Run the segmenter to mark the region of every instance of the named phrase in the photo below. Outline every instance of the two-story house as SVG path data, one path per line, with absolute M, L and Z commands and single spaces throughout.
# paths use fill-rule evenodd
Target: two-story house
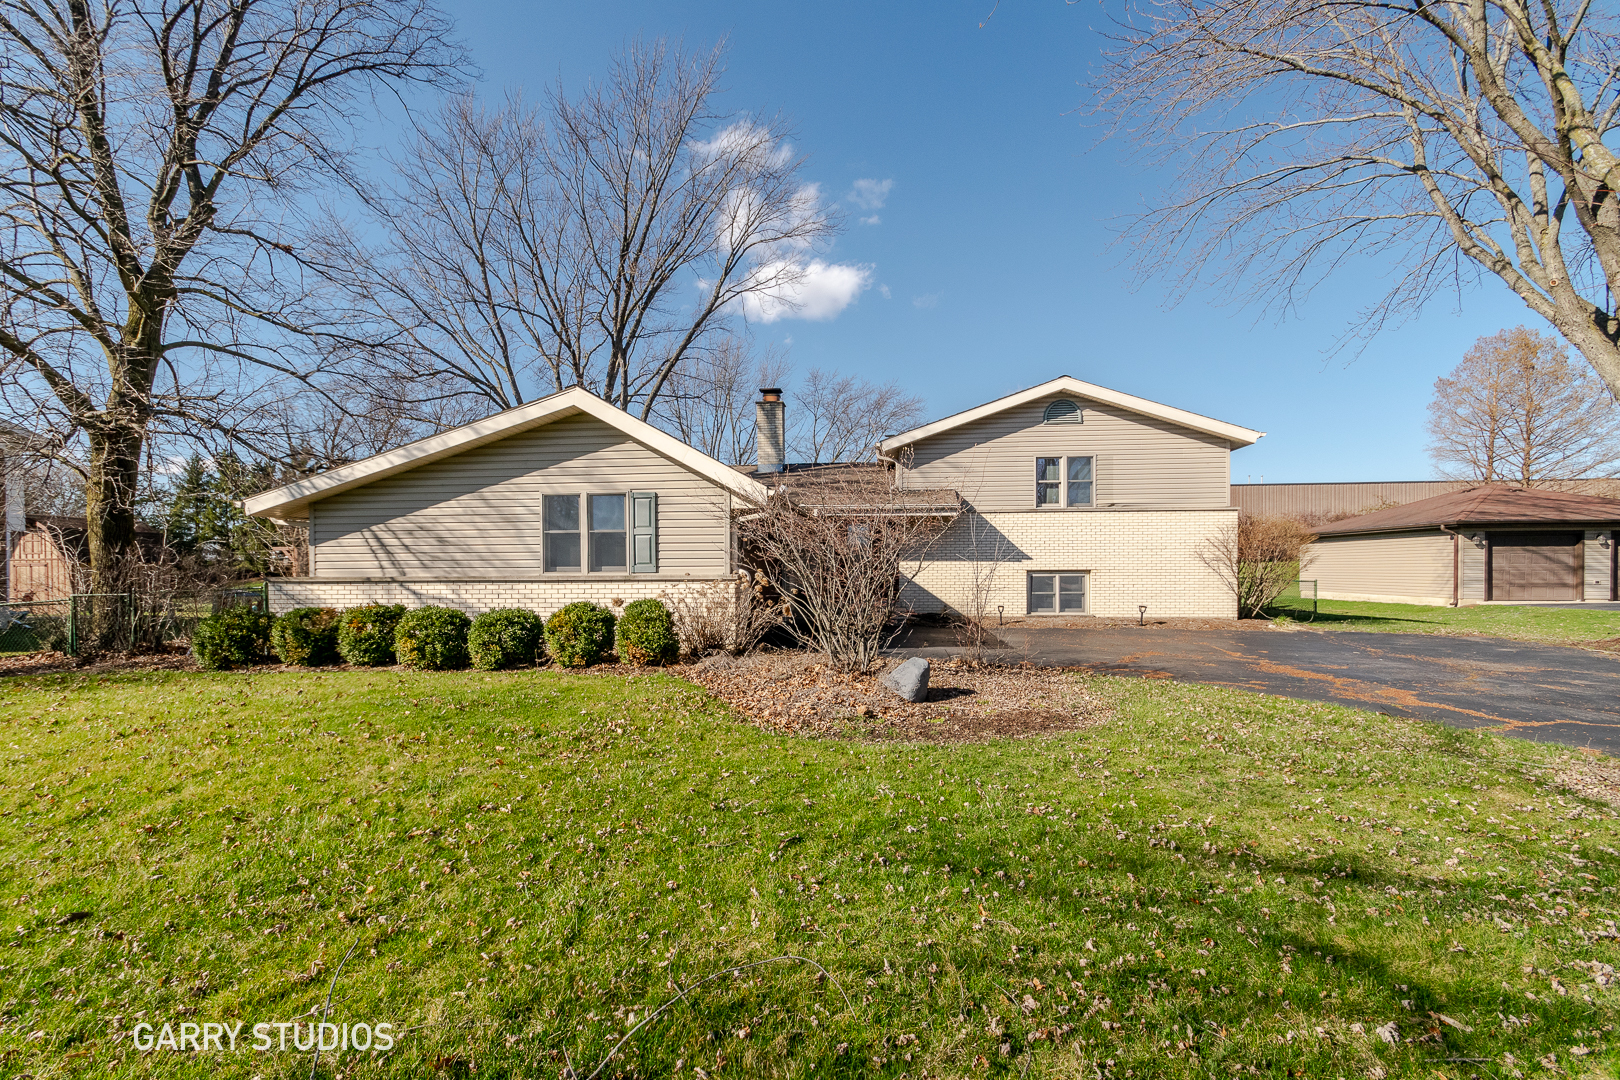
M 738 571 L 734 518 L 765 498 L 792 467 L 783 465 L 784 403 L 771 391 L 760 404 L 760 462 L 750 471 L 729 467 L 576 387 L 244 501 L 248 514 L 307 524 L 310 543 L 309 576 L 271 581 L 272 609 L 371 603 L 442 604 L 473 612 L 514 605 L 547 613 L 575 599 L 613 605 L 726 581 Z M 1261 433 L 1064 377 L 887 439 L 877 449 L 894 483 L 904 489 L 955 492 L 949 500 L 928 499 L 929 511 L 956 516 L 943 537 L 920 557 L 903 599 L 918 611 L 1000 609 L 1004 616 L 1136 615 L 1143 604 L 1155 615 L 1235 617 L 1234 600 L 1198 553 L 1211 536 L 1236 522 L 1229 500 L 1229 452 L 1258 440 Z

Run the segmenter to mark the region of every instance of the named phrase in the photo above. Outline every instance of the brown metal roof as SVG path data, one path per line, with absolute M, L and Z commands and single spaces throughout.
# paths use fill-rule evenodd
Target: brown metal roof
M 1556 491 L 1491 485 L 1471 487 L 1321 526 L 1314 530 L 1319 536 L 1340 535 L 1450 526 L 1558 525 L 1595 524 L 1610 526 L 1620 524 L 1620 500 Z

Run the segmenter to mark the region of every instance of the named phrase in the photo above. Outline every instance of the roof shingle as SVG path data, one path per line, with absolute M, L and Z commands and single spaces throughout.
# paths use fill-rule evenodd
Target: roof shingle
M 1620 500 L 1539 489 L 1528 489 L 1497 485 L 1481 485 L 1323 525 L 1313 530 L 1320 536 L 1342 535 L 1450 526 L 1620 524 Z

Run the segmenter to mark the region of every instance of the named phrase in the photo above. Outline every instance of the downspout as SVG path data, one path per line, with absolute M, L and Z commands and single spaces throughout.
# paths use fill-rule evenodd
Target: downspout
M 1462 536 L 1441 523 L 1440 528 L 1442 532 L 1453 536 L 1453 581 L 1452 598 L 1449 606 L 1456 608 L 1460 606 L 1460 555 Z

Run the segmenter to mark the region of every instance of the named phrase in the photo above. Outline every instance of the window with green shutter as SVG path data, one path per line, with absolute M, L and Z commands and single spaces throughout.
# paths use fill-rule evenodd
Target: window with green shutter
M 657 494 L 648 492 L 634 492 L 630 494 L 631 514 L 630 528 L 631 562 L 631 573 L 656 573 L 658 569 L 658 527 Z

